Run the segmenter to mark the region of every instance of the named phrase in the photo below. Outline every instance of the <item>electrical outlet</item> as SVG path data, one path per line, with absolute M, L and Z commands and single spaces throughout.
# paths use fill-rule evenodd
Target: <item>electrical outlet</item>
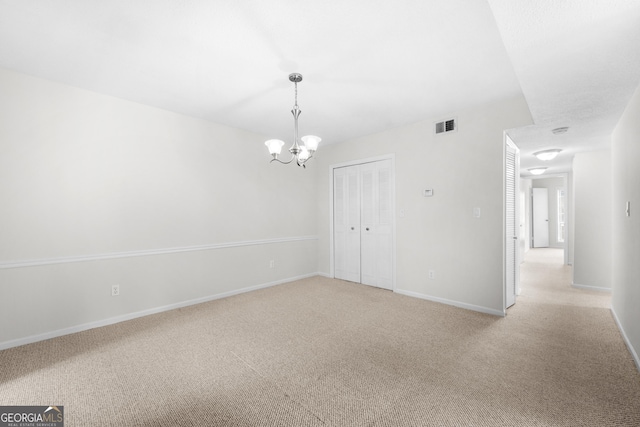
M 428 270 L 428 278 L 432 280 L 435 279 L 435 271 L 433 270 Z
M 275 262 L 274 260 L 270 260 L 269 264 L 269 268 L 274 268 L 275 266 Z
M 111 290 L 111 296 L 119 296 L 119 285 L 112 285 Z

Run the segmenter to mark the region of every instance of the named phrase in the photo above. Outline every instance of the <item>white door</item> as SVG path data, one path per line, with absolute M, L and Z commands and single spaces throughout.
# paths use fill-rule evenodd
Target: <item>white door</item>
M 528 248 L 529 240 L 526 231 L 527 227 L 526 208 L 526 193 L 521 187 L 520 192 L 520 203 L 519 210 L 520 220 L 519 243 L 518 264 L 522 264 L 524 260 L 524 254 Z
M 360 192 L 359 171 L 357 166 L 346 167 L 334 169 L 334 258 L 334 277 L 341 279 L 360 283 Z
M 393 205 L 392 172 L 391 159 L 350 166 L 335 168 L 333 176 L 334 206 L 333 220 L 334 224 L 334 277 L 392 290 L 393 286 Z
M 549 231 L 548 196 L 548 192 L 547 188 L 533 188 L 533 202 L 532 200 L 533 210 L 533 248 L 549 247 Z
M 516 294 L 516 289 L 518 278 L 518 249 L 519 219 L 517 214 L 518 208 L 517 198 L 518 192 L 519 175 L 518 166 L 518 150 L 507 136 L 507 141 L 505 155 L 505 223 L 506 227 L 505 234 L 505 254 L 506 258 L 505 263 L 505 309 L 515 304 Z
M 386 160 L 360 165 L 360 171 L 362 191 L 361 218 L 361 283 L 392 290 L 392 223 L 391 160 Z

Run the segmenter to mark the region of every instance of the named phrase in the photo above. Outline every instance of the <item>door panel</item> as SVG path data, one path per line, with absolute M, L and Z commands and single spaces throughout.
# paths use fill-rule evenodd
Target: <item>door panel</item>
M 360 282 L 360 204 L 358 170 L 357 166 L 334 169 L 334 276 L 339 279 Z
M 390 160 L 386 160 L 361 165 L 362 190 L 361 257 L 362 283 L 387 289 L 392 289 L 392 216 L 391 207 L 392 203 L 391 180 L 391 164 Z
M 549 247 L 549 224 L 548 201 L 548 192 L 547 188 L 533 188 L 533 248 Z
M 374 180 L 375 170 L 371 164 L 361 166 L 362 191 L 361 232 L 361 262 L 362 284 L 375 285 L 376 279 L 376 271 L 375 264 L 376 252 L 375 225 L 375 214 L 376 196 L 374 186 Z

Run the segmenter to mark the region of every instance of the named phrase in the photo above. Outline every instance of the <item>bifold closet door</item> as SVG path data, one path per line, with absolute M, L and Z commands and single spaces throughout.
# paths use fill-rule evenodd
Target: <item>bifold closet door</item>
M 387 289 L 393 289 L 392 278 L 393 240 L 392 233 L 392 173 L 390 160 L 379 161 L 335 169 L 334 174 L 334 253 L 335 277 Z
M 391 164 L 390 160 L 386 160 L 360 165 L 361 191 L 361 283 L 392 290 L 392 233 Z
M 507 144 L 505 148 L 505 220 L 506 227 L 505 234 L 506 241 L 505 246 L 506 257 L 505 262 L 506 285 L 505 300 L 505 308 L 508 308 L 515 304 L 516 296 L 518 257 L 518 245 L 519 227 L 517 223 L 518 191 L 518 186 L 519 174 L 517 168 L 517 160 L 518 152 L 516 147 Z
M 360 283 L 360 186 L 357 166 L 352 166 L 334 169 L 334 274 L 335 278 L 356 282 Z

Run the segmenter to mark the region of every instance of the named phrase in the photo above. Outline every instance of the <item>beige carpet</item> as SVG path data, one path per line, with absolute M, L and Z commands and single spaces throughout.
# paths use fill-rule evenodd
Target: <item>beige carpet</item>
M 561 250 L 531 250 L 522 269 L 522 294 L 505 319 L 420 300 L 357 284 L 317 277 L 0 352 L 0 405 L 65 405 L 66 426 L 560 426 L 640 426 L 640 376 L 609 312 L 609 295 L 570 288 L 570 269 L 562 265 Z

